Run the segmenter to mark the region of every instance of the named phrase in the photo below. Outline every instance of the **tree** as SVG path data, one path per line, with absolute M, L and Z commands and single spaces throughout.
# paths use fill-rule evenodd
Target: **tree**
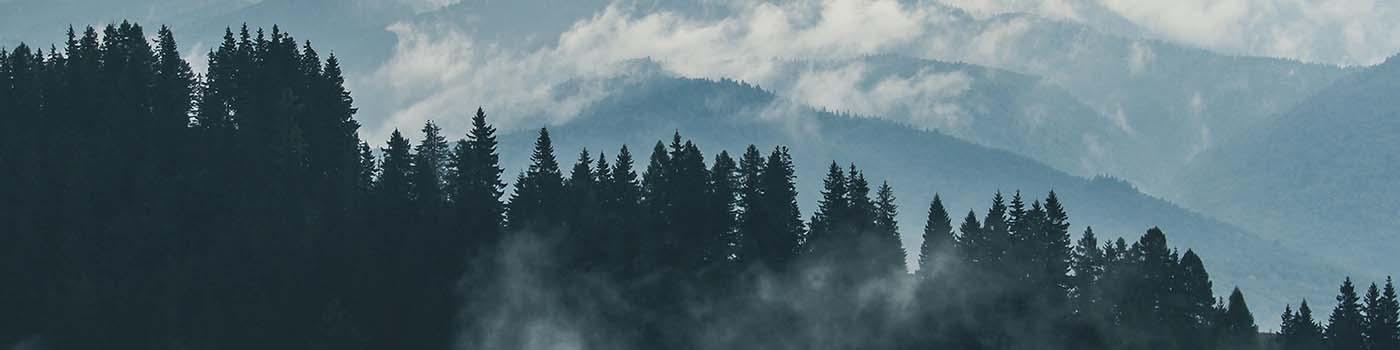
M 817 209 L 809 221 L 809 229 L 804 246 L 805 253 L 821 255 L 829 254 L 829 250 L 842 244 L 835 241 L 836 229 L 844 224 L 843 220 L 849 215 L 851 205 L 847 189 L 848 181 L 842 168 L 833 161 L 829 166 L 827 175 L 823 182 L 823 188 Z
M 747 224 L 755 226 L 753 230 L 745 232 L 745 249 L 756 263 L 781 271 L 787 269 L 795 258 L 803 238 L 803 226 L 796 200 L 797 194 L 793 164 L 787 148 L 779 146 L 774 148 L 758 176 L 758 189 L 759 197 L 753 208 L 754 213 L 745 219 L 753 222 Z M 745 160 L 753 159 L 746 155 Z
M 412 197 L 417 204 L 419 212 L 429 229 L 435 230 L 440 217 L 442 208 L 446 205 L 447 196 L 444 190 L 446 184 L 445 179 L 448 167 L 449 148 L 446 140 L 441 134 L 441 129 L 429 120 L 424 125 L 422 130 L 423 138 L 415 149 L 411 178 Z
M 1285 350 L 1317 350 L 1323 348 L 1323 340 L 1322 327 L 1314 319 L 1310 308 L 1305 300 L 1299 304 L 1298 312 L 1294 313 L 1287 306 L 1282 316 L 1281 329 L 1279 337 L 1281 348 Z
M 1198 341 L 1207 338 L 1216 318 L 1213 306 L 1215 300 L 1212 290 L 1212 283 L 1202 261 L 1194 251 L 1188 249 L 1181 257 L 1177 277 L 1180 281 L 1171 298 L 1172 302 L 1169 306 L 1174 310 L 1176 321 L 1174 325 L 1177 335 L 1188 348 L 1193 347 L 1199 348 L 1207 345 Z M 1229 315 L 1237 318 L 1243 315 Z
M 709 192 L 711 201 L 708 207 L 711 213 L 708 221 L 719 233 L 715 241 L 706 245 L 709 250 L 705 252 L 706 261 L 713 263 L 728 262 L 736 253 L 735 248 L 739 246 L 737 221 L 740 180 L 738 172 L 738 166 L 728 153 L 722 151 L 716 158 L 710 172 Z
M 1087 227 L 1076 245 L 1071 263 L 1073 274 L 1073 286 L 1070 292 L 1074 303 L 1074 310 L 1081 316 L 1085 315 L 1102 316 L 1097 315 L 1102 298 L 1099 284 L 1105 269 L 1105 256 L 1091 227 Z
M 507 221 L 513 231 L 532 229 L 551 230 L 562 221 L 561 203 L 555 199 L 563 196 L 563 181 L 548 130 L 541 127 L 534 147 L 529 168 L 516 179 L 515 190 L 508 206 Z
M 1257 347 L 1258 329 L 1253 317 L 1249 310 L 1242 293 L 1239 289 L 1235 288 L 1230 295 L 1220 326 L 1222 343 L 1226 349 L 1251 349 Z
M 955 237 L 949 215 L 942 202 L 940 195 L 935 194 L 929 208 L 919 253 L 919 277 L 925 279 L 933 278 L 940 268 L 953 262 L 955 251 Z
M 1388 277 L 1383 292 L 1374 282 L 1369 288 L 1364 299 L 1364 306 L 1365 314 L 1362 325 L 1367 350 L 1391 350 L 1400 349 L 1400 326 L 1397 326 L 1397 310 L 1400 310 L 1400 306 L 1397 306 L 1396 293 L 1392 282 Z
M 479 107 L 472 119 L 472 127 L 464 140 L 459 141 L 453 151 L 448 185 L 451 190 L 452 211 L 457 219 L 458 229 L 471 234 L 472 246 L 478 249 L 489 249 L 497 244 L 503 224 L 504 204 L 500 202 L 505 185 L 501 178 L 503 171 L 499 163 L 495 128 L 486 122 L 486 113 Z
M 974 211 L 970 209 L 959 229 L 961 235 L 958 244 L 958 249 L 959 255 L 963 257 L 970 266 L 978 266 L 984 264 L 987 261 L 983 258 L 983 254 L 986 250 L 988 245 L 987 238 L 983 230 L 982 226 L 979 222 Z
M 877 236 L 875 242 L 877 246 L 875 250 L 876 258 L 877 272 L 903 274 L 908 270 L 905 264 L 906 257 L 899 232 L 897 219 L 898 209 L 893 189 L 886 182 L 882 182 L 881 186 L 878 187 L 875 200 L 875 220 L 874 225 Z
M 761 256 L 764 250 L 761 246 L 764 227 L 764 222 L 771 215 L 765 212 L 763 197 L 763 168 L 767 161 L 754 145 L 748 145 L 739 163 L 738 173 L 740 189 L 739 194 L 739 204 L 738 237 L 740 244 L 737 260 L 748 263 L 766 262 Z
M 1336 299 L 1338 303 L 1329 317 L 1325 333 L 1325 338 L 1328 348 L 1337 350 L 1350 349 L 1364 349 L 1363 316 L 1361 306 L 1353 284 L 1348 276 L 1340 286 L 1340 293 Z

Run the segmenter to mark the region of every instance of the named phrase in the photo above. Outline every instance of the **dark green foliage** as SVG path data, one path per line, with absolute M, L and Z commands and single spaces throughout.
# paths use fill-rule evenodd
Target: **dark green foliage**
M 209 53 L 209 74 L 197 78 L 180 57 L 172 32 L 162 27 L 151 44 L 140 25 L 125 23 L 71 33 L 62 53 L 20 46 L 0 54 L 0 196 L 21 203 L 0 213 L 0 276 L 10 288 L 0 288 L 0 345 L 43 348 L 356 349 L 529 348 L 558 332 L 587 348 L 1116 348 L 1187 349 L 1254 346 L 1258 330 L 1238 289 L 1225 305 L 1214 306 L 1209 273 L 1192 249 L 1179 256 L 1155 227 L 1130 246 L 1123 238 L 1101 246 L 1091 229 L 1070 249 L 1068 214 L 1056 193 L 1027 205 L 1018 191 L 1008 203 L 998 192 L 983 222 L 970 211 L 956 236 L 941 196 L 933 195 L 924 229 L 917 276 L 908 275 L 899 234 L 897 198 L 889 182 L 872 189 L 864 171 L 831 163 L 818 208 L 806 228 L 800 219 L 793 156 L 781 145 L 765 156 L 751 145 L 737 161 L 721 151 L 709 167 L 699 146 L 675 133 L 669 145 L 657 142 L 640 182 L 629 149 L 623 146 L 612 162 L 583 150 L 565 179 L 549 133 L 541 128 L 527 170 L 519 176 L 507 207 L 495 131 L 479 108 L 466 137 L 453 143 L 431 122 L 415 144 L 395 130 L 378 153 L 359 137 L 353 104 L 337 57 L 322 58 L 309 42 L 300 44 L 279 29 L 226 31 L 222 43 Z M 1394 349 L 1397 305 L 1392 283 L 1370 289 L 1362 306 L 1348 280 L 1325 333 L 1332 348 Z M 1324 334 L 1305 303 L 1284 314 L 1281 340 L 1287 349 L 1312 349 Z
M 1397 320 L 1400 316 L 1396 293 L 1392 282 L 1388 277 L 1383 292 L 1373 283 L 1369 288 L 1364 298 L 1364 309 L 1363 332 L 1365 336 L 1366 348 L 1373 350 L 1391 350 L 1400 348 L 1400 328 L 1397 324 Z
M 1328 348 L 1337 350 L 1346 349 L 1364 349 L 1364 335 L 1363 331 L 1364 321 L 1363 310 L 1354 286 L 1349 277 L 1344 280 L 1340 288 L 1340 292 L 1337 298 L 1337 304 L 1329 317 L 1324 336 Z
M 526 172 L 520 174 L 516 181 L 515 190 L 511 197 L 506 215 L 509 228 L 514 231 L 531 229 L 540 230 L 549 230 L 562 219 L 562 203 L 554 200 L 563 196 L 563 180 L 548 131 L 541 128 L 531 156 L 531 164 Z
M 1226 349 L 1248 349 L 1257 348 L 1258 328 L 1240 290 L 1235 287 L 1228 299 L 1228 304 L 1217 328 L 1220 333 L 1221 343 L 1220 347 Z
M 935 194 L 929 208 L 921 243 L 918 260 L 919 265 L 918 274 L 921 278 L 929 278 L 938 272 L 940 268 L 953 262 L 956 258 L 956 250 L 954 244 L 956 239 L 948 212 L 945 208 L 939 195 Z
M 1291 308 L 1286 307 L 1281 319 L 1281 328 L 1278 340 L 1281 350 L 1318 350 L 1323 349 L 1323 327 L 1315 321 L 1310 308 L 1305 300 L 1299 304 L 1298 312 L 1294 313 Z

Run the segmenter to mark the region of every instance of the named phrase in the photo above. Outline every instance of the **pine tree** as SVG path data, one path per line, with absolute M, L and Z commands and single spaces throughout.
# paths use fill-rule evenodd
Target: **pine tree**
M 1071 269 L 1072 250 L 1070 244 L 1068 215 L 1055 192 L 1051 191 L 1046 198 L 1042 218 L 1037 223 L 1035 246 L 1037 248 L 1038 270 L 1034 272 L 1040 276 L 1037 280 L 1041 281 L 1042 297 L 1049 301 L 1051 305 L 1057 307 L 1062 304 L 1071 286 L 1069 273 Z
M 1400 349 L 1400 302 L 1397 298 L 1397 293 L 1391 278 L 1387 277 L 1386 283 L 1378 303 L 1378 307 L 1374 309 L 1377 314 L 1375 321 L 1370 328 L 1369 338 L 1372 342 L 1373 346 L 1372 350 L 1393 350 Z
M 754 145 L 749 145 L 740 159 L 738 171 L 739 183 L 739 203 L 738 238 L 740 243 L 739 248 L 738 261 L 749 263 L 765 262 L 761 256 L 763 250 L 761 246 L 765 220 L 771 215 L 765 212 L 763 197 L 763 174 L 766 161 L 763 156 Z
M 433 226 L 439 219 L 440 211 L 445 205 L 447 197 L 444 190 L 450 150 L 445 139 L 441 134 L 441 129 L 429 120 L 424 125 L 422 130 L 423 138 L 415 149 L 411 176 L 412 196 L 416 202 L 423 219 L 430 222 L 426 223 Z
M 1176 310 L 1176 316 L 1179 320 L 1176 325 L 1177 336 L 1189 347 L 1200 347 L 1208 345 L 1198 342 L 1202 339 L 1206 339 L 1216 317 L 1213 306 L 1215 298 L 1212 291 L 1212 283 L 1202 261 L 1194 251 L 1188 249 L 1182 256 L 1179 263 L 1180 268 L 1178 276 L 1179 284 L 1173 291 L 1170 307 Z
M 899 232 L 897 219 L 898 209 L 892 187 L 887 182 L 883 182 L 878 188 L 875 201 L 876 212 L 875 219 L 875 232 L 879 235 L 876 240 L 877 272 L 904 274 L 908 270 L 905 264 L 906 252 L 903 246 Z
M 752 231 L 753 238 L 745 237 L 746 243 L 754 246 L 756 262 L 779 271 L 787 269 L 795 258 L 801 246 L 804 230 L 797 203 L 797 194 L 793 164 L 787 147 L 775 147 L 768 157 L 759 177 L 760 197 L 758 205 L 757 230 Z
M 1258 328 L 1241 292 L 1238 288 L 1234 288 L 1228 299 L 1228 303 L 1219 327 L 1221 331 L 1221 340 L 1225 349 L 1252 349 L 1257 348 Z
M 624 145 L 620 150 L 613 164 L 609 178 L 611 182 L 604 201 L 607 218 L 606 225 L 613 228 L 611 238 L 607 240 L 615 250 L 609 253 L 609 263 L 616 269 L 622 271 L 631 271 L 639 255 L 640 232 L 637 221 L 640 214 L 641 189 L 637 174 L 633 168 L 633 159 L 628 148 Z
M 465 140 L 460 140 L 454 151 L 450 181 L 452 190 L 453 213 L 457 217 L 459 229 L 471 234 L 472 246 L 481 249 L 493 246 L 498 242 L 505 209 L 501 199 L 505 185 L 501 178 L 503 171 L 500 165 L 497 150 L 496 129 L 486 122 L 486 116 L 483 109 L 479 107 L 472 119 L 472 127 Z
M 1006 213 L 1007 209 L 1002 193 L 998 192 L 994 196 L 992 204 L 982 222 L 981 234 L 985 237 L 985 245 L 976 252 L 982 267 L 998 273 L 1005 273 L 1007 268 L 1004 259 L 1011 246 L 1012 240 L 1011 234 Z
M 986 263 L 983 253 L 987 248 L 988 242 L 982 226 L 978 221 L 974 211 L 970 210 L 959 228 L 960 236 L 958 242 L 958 251 L 960 256 L 971 266 L 980 266 Z
M 954 246 L 955 238 L 949 215 L 942 202 L 940 195 L 935 194 L 929 208 L 919 254 L 919 276 L 924 279 L 931 279 L 946 265 L 954 262 L 956 250 Z
M 1374 350 L 1391 350 L 1400 349 L 1400 326 L 1397 326 L 1397 311 L 1400 307 L 1397 307 L 1396 293 L 1392 282 L 1388 277 L 1383 292 L 1374 282 L 1368 290 L 1364 298 L 1364 306 L 1365 314 L 1362 326 L 1367 349 Z
M 1296 313 L 1293 313 L 1287 306 L 1282 317 L 1281 330 L 1279 337 L 1280 348 L 1284 350 L 1318 350 L 1323 348 L 1323 336 L 1321 327 L 1314 319 L 1306 301 L 1302 301 Z
M 1337 297 L 1337 304 L 1329 317 L 1325 333 L 1325 338 L 1328 348 L 1337 350 L 1350 349 L 1364 349 L 1364 339 L 1363 326 L 1364 318 L 1361 306 L 1353 284 L 1348 276 L 1340 287 L 1340 293 Z
M 849 216 L 851 204 L 847 188 L 848 180 L 842 168 L 833 161 L 829 166 L 828 173 L 823 182 L 822 196 L 818 203 L 818 208 L 809 221 L 810 228 L 803 247 L 806 254 L 824 255 L 831 254 L 830 250 L 840 246 L 848 242 L 839 242 L 838 229 L 843 229 L 845 224 L 842 220 Z
M 1099 308 L 1102 301 L 1101 291 L 1099 285 L 1105 269 L 1105 253 L 1099 246 L 1098 240 L 1091 227 L 1087 227 L 1076 245 L 1071 265 L 1073 272 L 1073 285 L 1071 293 L 1076 312 L 1081 315 L 1102 316 L 1095 313 L 1102 312 Z
M 408 140 L 396 129 L 391 135 L 386 147 L 381 150 L 382 158 L 375 187 L 376 197 L 375 202 L 382 208 L 389 208 L 395 211 L 407 210 L 411 197 L 411 186 L 410 177 L 413 172 L 412 155 Z M 406 213 L 396 212 L 394 214 L 383 215 L 385 220 L 399 220 L 407 217 Z
M 563 179 L 554 152 L 550 135 L 547 129 L 541 128 L 530 159 L 531 163 L 527 171 L 521 174 L 517 179 L 514 192 L 509 203 L 507 214 L 507 221 L 513 231 L 532 229 L 551 229 L 560 224 L 562 219 L 561 203 L 558 199 L 563 196 Z
M 592 168 L 594 164 L 589 151 L 585 148 L 580 153 L 570 173 L 570 177 L 563 182 L 566 196 L 564 200 L 568 203 L 564 220 L 568 227 L 568 237 L 563 245 L 567 249 L 572 251 L 564 257 L 565 261 L 572 261 L 575 268 L 585 271 L 591 269 L 593 264 L 601 253 L 596 250 L 593 241 L 598 235 L 598 226 L 596 222 L 600 208 L 598 201 L 598 193 Z
M 709 191 L 711 198 L 709 208 L 712 213 L 709 222 L 720 234 L 716 237 L 717 241 L 706 245 L 710 250 L 705 252 L 706 260 L 713 263 L 726 262 L 736 253 L 735 249 L 739 245 L 737 221 L 740 181 L 737 165 L 728 153 L 722 151 L 717 157 L 710 171 Z

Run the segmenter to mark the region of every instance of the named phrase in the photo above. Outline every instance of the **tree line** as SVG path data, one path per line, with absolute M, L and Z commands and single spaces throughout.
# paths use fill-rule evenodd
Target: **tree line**
M 676 133 L 654 145 L 642 166 L 625 145 L 611 156 L 582 149 L 570 169 L 562 169 L 548 129 L 539 129 L 527 169 L 506 186 L 496 132 L 483 110 L 474 111 L 471 130 L 453 143 L 430 121 L 414 143 L 397 131 L 377 150 L 359 137 L 354 106 L 337 59 L 279 30 L 227 29 L 220 45 L 208 53 L 208 72 L 197 75 L 182 57 L 168 27 L 149 40 L 140 24 L 125 23 L 77 32 L 70 27 L 64 48 L 0 50 L 0 196 L 14 204 L 0 211 L 0 343 L 59 349 L 297 348 L 326 349 L 540 348 L 563 343 L 589 348 L 775 348 L 1356 349 L 1383 350 L 1400 348 L 1396 296 L 1390 280 L 1359 297 L 1348 278 L 1325 325 L 1314 320 L 1306 301 L 1284 312 L 1281 334 L 1262 337 L 1240 289 L 1218 299 L 1200 255 L 1171 247 L 1161 229 L 1150 229 L 1137 240 L 1100 241 L 1089 227 L 1073 241 L 1066 206 L 1052 190 L 1042 199 L 996 193 L 982 216 L 970 210 L 957 227 L 936 193 L 931 200 L 921 246 L 908 253 L 900 241 L 894 190 L 887 182 L 876 185 L 854 164 L 830 163 L 815 211 L 803 221 L 790 149 L 747 147 L 736 157 L 722 150 L 708 162 L 700 146 Z M 905 266 L 906 254 L 917 254 L 917 266 Z

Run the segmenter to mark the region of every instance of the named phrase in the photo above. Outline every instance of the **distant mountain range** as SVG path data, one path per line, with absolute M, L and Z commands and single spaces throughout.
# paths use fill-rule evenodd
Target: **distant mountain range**
M 1208 153 L 1190 168 L 1190 175 L 1181 178 L 1182 187 L 1193 189 L 1182 198 L 1185 203 L 1223 218 L 1228 218 L 1253 231 L 1274 237 L 1295 247 L 1305 247 L 1344 264 L 1351 270 L 1373 276 L 1396 273 L 1400 258 L 1400 183 L 1397 179 L 1400 170 L 1400 123 L 1400 60 L 1394 57 L 1382 64 L 1358 70 L 1327 87 L 1280 116 L 1276 120 Z

